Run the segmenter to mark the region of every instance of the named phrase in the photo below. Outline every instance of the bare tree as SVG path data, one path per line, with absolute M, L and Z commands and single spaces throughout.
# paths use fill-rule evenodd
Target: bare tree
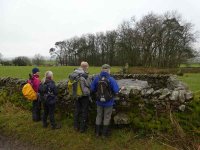
M 34 58 L 32 59 L 32 63 L 38 66 L 43 65 L 44 65 L 45 59 L 42 55 L 38 54 L 35 54 Z
M 15 66 L 26 66 L 31 65 L 31 61 L 28 57 L 24 56 L 19 56 L 15 58 L 12 60 L 12 61 Z
M 177 67 L 188 58 L 194 57 L 194 49 L 192 46 L 195 41 L 196 37 L 196 33 L 193 31 L 193 27 L 191 23 L 185 22 L 182 20 L 180 15 L 175 12 L 168 12 L 163 15 L 159 15 L 152 13 L 147 14 L 138 21 L 136 21 L 133 16 L 131 20 L 122 22 L 116 30 L 109 31 L 105 32 L 99 32 L 95 34 L 87 34 L 80 37 L 75 37 L 68 39 L 64 41 L 60 41 L 55 43 L 55 48 L 51 48 L 50 51 L 51 56 L 55 56 L 61 65 L 77 65 L 81 61 L 86 60 L 92 65 L 100 65 L 104 63 L 108 63 L 112 65 L 123 65 L 127 63 L 132 66 L 159 67 Z
M 67 56 L 68 52 L 67 54 L 66 43 L 64 41 L 60 41 L 55 43 L 55 48 L 50 48 L 49 52 L 51 56 L 52 57 L 56 57 L 58 61 L 58 63 L 62 66 L 67 64 Z

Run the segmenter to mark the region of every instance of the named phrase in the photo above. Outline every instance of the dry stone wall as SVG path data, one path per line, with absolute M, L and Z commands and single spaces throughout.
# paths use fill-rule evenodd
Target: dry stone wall
M 116 103 L 113 112 L 113 120 L 115 124 L 130 124 L 130 118 L 129 116 L 133 109 L 138 108 L 143 111 L 147 105 L 151 105 L 153 110 L 157 113 L 163 113 L 170 110 L 175 111 L 185 111 L 189 102 L 193 99 L 193 94 L 184 83 L 178 80 L 176 76 L 172 75 L 145 74 L 140 74 L 120 75 L 112 75 L 117 81 L 120 87 L 124 87 L 119 93 L 117 97 L 115 97 Z M 58 99 L 57 104 L 59 111 L 65 114 L 73 114 L 74 102 L 70 97 L 66 89 L 67 85 L 67 81 L 61 81 L 57 83 L 59 95 L 58 93 Z M 11 95 L 16 92 L 21 92 L 21 89 L 26 82 L 26 80 L 14 78 L 7 77 L 5 78 L 0 78 L 0 90 L 7 89 Z M 95 114 L 95 100 L 94 96 L 91 96 L 93 100 L 91 103 L 91 113 Z M 25 101 L 21 95 L 21 101 Z

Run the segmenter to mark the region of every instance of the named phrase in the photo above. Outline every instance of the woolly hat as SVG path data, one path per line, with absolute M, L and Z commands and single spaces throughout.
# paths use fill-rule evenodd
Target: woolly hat
M 32 71 L 33 74 L 35 74 L 40 71 L 39 70 L 38 68 L 33 68 Z
M 102 64 L 102 69 L 110 69 L 111 68 L 110 65 L 106 64 L 104 64 L 103 66 Z

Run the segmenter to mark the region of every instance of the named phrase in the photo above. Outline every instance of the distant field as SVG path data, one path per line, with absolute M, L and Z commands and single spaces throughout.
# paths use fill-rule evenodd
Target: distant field
M 32 72 L 31 71 L 33 67 L 31 66 L 0 66 L 0 77 L 14 77 L 23 79 L 27 79 L 28 78 L 28 74 Z M 54 80 L 57 81 L 63 80 L 67 78 L 68 78 L 69 73 L 70 73 L 75 69 L 73 68 L 77 68 L 77 66 L 54 66 L 52 67 L 39 67 L 40 71 L 40 75 L 41 79 L 43 77 L 45 72 L 49 70 L 53 72 L 54 74 Z M 101 71 L 101 67 L 89 67 L 89 73 L 92 74 L 96 74 L 100 72 Z M 112 67 L 111 70 L 111 72 L 118 72 L 120 68 L 118 67 Z
M 200 63 L 196 63 L 198 64 L 181 64 L 180 67 L 200 67 Z
M 18 78 L 27 79 L 28 78 L 28 74 L 32 72 L 31 71 L 33 67 L 31 66 L 0 66 L 0 77 L 14 77 Z M 61 66 L 57 67 L 53 66 L 55 67 L 39 67 L 40 71 L 40 75 L 42 79 L 43 78 L 45 71 L 51 70 L 54 74 L 54 80 L 57 81 L 63 80 L 68 78 L 69 73 L 71 73 L 75 67 L 76 68 L 78 67 L 76 66 Z M 185 73 L 183 77 L 179 77 L 179 79 L 186 83 L 192 91 L 199 91 L 200 89 L 200 73 Z M 100 72 L 101 68 L 102 67 L 90 67 L 89 69 L 89 73 L 92 74 L 96 74 Z M 120 69 L 120 67 L 112 67 L 111 70 L 113 72 L 118 72 Z
M 186 83 L 193 92 L 195 92 L 200 91 L 200 73 L 188 73 L 184 74 L 184 76 L 178 78 L 180 79 L 180 80 Z

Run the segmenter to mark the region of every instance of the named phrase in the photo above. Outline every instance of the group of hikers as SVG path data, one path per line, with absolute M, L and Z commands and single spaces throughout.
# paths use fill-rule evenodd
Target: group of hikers
M 87 129 L 89 108 L 90 99 L 91 95 L 95 95 L 97 110 L 95 131 L 96 137 L 101 135 L 105 137 L 109 136 L 109 126 L 111 118 L 114 102 L 114 97 L 119 91 L 119 87 L 115 79 L 110 76 L 110 71 L 111 67 L 107 64 L 102 65 L 100 74 L 96 75 L 92 81 L 88 72 L 89 64 L 84 61 L 80 63 L 80 67 L 76 69 L 69 75 L 67 92 L 71 95 L 75 102 L 74 117 L 74 129 L 82 133 L 86 132 Z M 40 82 L 39 75 L 39 68 L 32 68 L 32 74 L 28 81 L 32 86 L 34 90 L 38 95 L 37 99 L 32 102 L 33 107 L 32 110 L 32 117 L 33 121 L 38 121 L 42 120 L 43 125 L 44 129 L 48 127 L 47 119 L 49 115 L 51 127 L 53 129 L 58 129 L 62 127 L 58 124 L 56 124 L 54 115 L 55 113 L 56 102 L 58 91 L 57 93 L 57 88 L 53 79 L 53 71 L 46 71 L 44 78 Z M 43 110 L 44 108 L 43 114 L 41 119 L 41 104 L 43 104 Z

